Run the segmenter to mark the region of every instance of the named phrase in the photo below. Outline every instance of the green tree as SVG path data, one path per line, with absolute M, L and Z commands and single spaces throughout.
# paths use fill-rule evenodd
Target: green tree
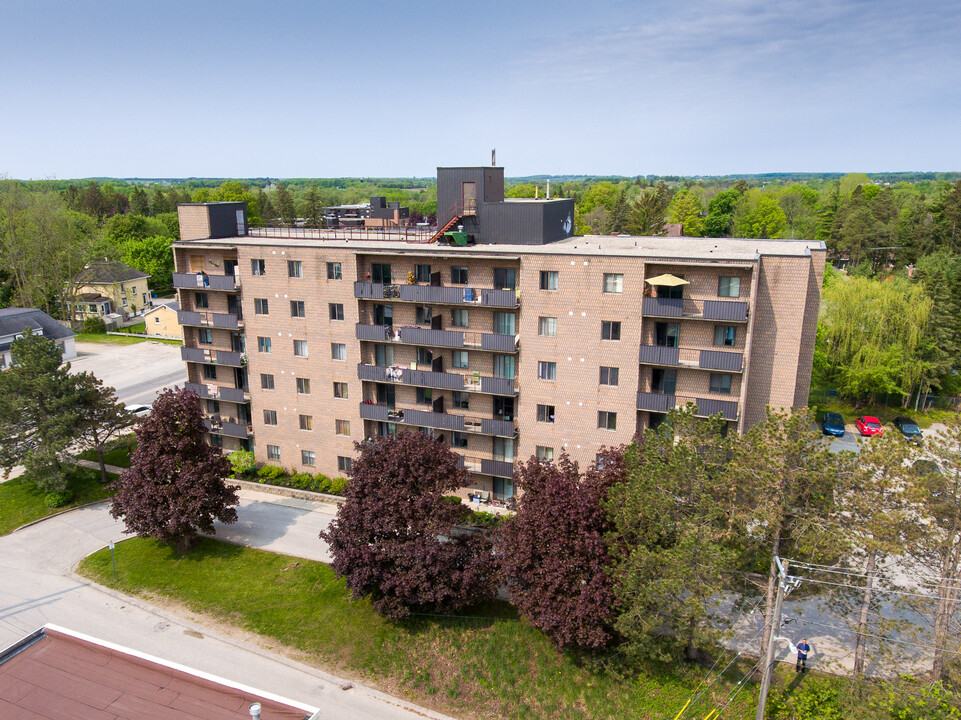
M 610 212 L 613 208 L 616 201 L 621 192 L 617 185 L 610 182 L 600 182 L 590 186 L 578 205 L 578 210 L 585 215 L 589 213 L 599 206 L 603 206 Z
M 130 205 L 129 209 L 131 214 L 135 215 L 146 216 L 150 214 L 149 199 L 146 192 L 138 184 L 132 191 L 130 197 Z
M 663 181 L 659 181 L 653 188 L 644 189 L 633 203 L 630 209 L 627 231 L 634 235 L 649 236 L 656 236 L 663 235 L 667 209 L 672 198 L 670 189 Z
M 276 220 L 278 215 L 267 193 L 260 187 L 257 193 L 257 201 L 258 215 L 264 223 L 269 223 Z
M 724 473 L 733 442 L 722 434 L 725 422 L 719 415 L 705 420 L 695 417 L 693 407 L 670 411 L 666 423 L 630 446 L 625 453 L 626 481 L 612 485 L 607 505 L 615 529 L 611 532 L 614 559 L 611 571 L 620 610 L 615 627 L 625 639 L 625 650 L 637 657 L 673 658 L 682 653 L 690 660 L 697 659 L 699 651 L 715 645 L 723 619 L 711 613 L 722 597 L 727 571 L 738 563 L 740 531 L 731 518 L 735 497 Z
M 785 215 L 788 231 L 788 237 L 814 239 L 816 232 L 816 226 L 817 222 L 814 213 L 818 199 L 817 193 L 811 188 L 798 184 L 794 184 L 787 188 L 778 199 L 778 203 Z
M 151 195 L 151 214 L 156 215 L 168 212 L 171 210 L 167 197 L 160 186 L 154 186 Z
M 309 189 L 305 198 L 303 209 L 303 215 L 306 220 L 307 227 L 316 228 L 322 227 L 323 223 L 322 211 L 317 184 L 315 182 Z
M 34 335 L 28 327 L 12 344 L 13 367 L 0 374 L 0 466 L 7 475 L 13 467 L 22 464 L 45 492 L 59 492 L 67 489 L 67 481 L 63 466 L 68 458 L 68 449 L 79 437 L 79 405 L 82 399 L 75 378 L 69 374 L 69 364 L 62 365 L 62 351 L 56 343 L 40 334 Z
M 951 252 L 955 252 L 961 245 L 961 179 L 949 187 L 934 204 L 933 209 L 935 217 L 935 230 L 937 241 L 940 247 L 946 248 Z
M 704 232 L 707 237 L 724 237 L 730 235 L 733 227 L 734 210 L 740 196 L 739 190 L 733 188 L 718 193 L 708 203 L 708 214 L 704 224 Z
M 774 197 L 769 194 L 762 194 L 756 190 L 751 190 L 741 196 L 735 208 L 734 219 L 734 236 L 742 238 L 779 238 L 784 236 L 787 228 L 787 219 L 784 212 Z
M 703 210 L 700 201 L 694 193 L 686 190 L 681 190 L 674 195 L 667 210 L 667 218 L 669 223 L 680 223 L 683 227 L 683 234 L 692 237 L 699 237 L 703 234 L 704 226 Z
M 281 221 L 287 225 L 293 225 L 297 218 L 293 198 L 284 182 L 278 182 L 275 194 L 276 206 L 279 211 Z
M 149 274 L 148 285 L 150 289 L 165 292 L 173 288 L 172 275 L 174 269 L 173 254 L 171 248 L 172 238 L 165 236 L 146 237 L 142 240 L 130 240 L 123 243 L 120 248 L 121 260 L 130 266 Z
M 78 440 L 81 445 L 95 449 L 101 472 L 101 483 L 106 484 L 108 480 L 104 458 L 105 446 L 112 438 L 117 437 L 132 425 L 134 418 L 124 410 L 123 404 L 118 402 L 113 388 L 107 387 L 93 374 L 85 372 L 74 376 L 77 391 L 79 395 L 77 409 L 77 422 Z
M 628 230 L 628 224 L 629 204 L 626 197 L 626 190 L 621 190 L 614 202 L 606 232 L 612 234 L 626 233 Z

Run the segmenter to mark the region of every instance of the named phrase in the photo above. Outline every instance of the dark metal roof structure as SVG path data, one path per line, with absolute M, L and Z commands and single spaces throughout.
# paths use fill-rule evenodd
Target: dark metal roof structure
M 52 340 L 57 340 L 76 336 L 74 332 L 39 309 L 29 309 L 14 307 L 0 309 L 0 336 L 20 334 L 28 327 L 34 330 L 41 329 L 45 337 Z

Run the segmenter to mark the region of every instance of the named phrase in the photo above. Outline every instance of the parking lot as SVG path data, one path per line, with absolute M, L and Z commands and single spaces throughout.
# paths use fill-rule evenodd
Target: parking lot
M 148 341 L 131 345 L 117 345 L 94 343 L 77 343 L 78 357 L 71 361 L 72 372 L 89 371 L 115 390 L 119 401 L 125 405 L 142 404 L 151 405 L 161 389 L 176 385 L 182 387 L 187 380 L 185 366 L 181 358 L 181 348 L 175 345 Z

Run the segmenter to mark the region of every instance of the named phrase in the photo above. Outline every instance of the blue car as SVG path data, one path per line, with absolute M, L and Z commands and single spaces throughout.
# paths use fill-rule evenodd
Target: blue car
M 845 426 L 841 414 L 828 412 L 823 414 L 822 419 L 823 434 L 839 437 L 845 436 Z

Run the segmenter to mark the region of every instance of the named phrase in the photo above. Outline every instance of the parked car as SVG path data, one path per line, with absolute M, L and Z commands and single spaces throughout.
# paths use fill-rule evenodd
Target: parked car
M 878 418 L 871 416 L 861 416 L 856 419 L 855 424 L 856 428 L 862 436 L 870 436 L 883 434 L 883 427 Z
M 894 419 L 894 426 L 904 435 L 905 439 L 911 442 L 922 443 L 923 433 L 915 421 L 907 417 L 899 416 Z
M 132 415 L 139 418 L 144 417 L 150 413 L 151 409 L 150 405 L 137 404 L 135 405 L 129 405 L 125 406 L 124 410 Z
M 845 436 L 845 425 L 842 417 L 839 413 L 825 412 L 822 417 L 822 424 L 823 434 L 839 437 Z

